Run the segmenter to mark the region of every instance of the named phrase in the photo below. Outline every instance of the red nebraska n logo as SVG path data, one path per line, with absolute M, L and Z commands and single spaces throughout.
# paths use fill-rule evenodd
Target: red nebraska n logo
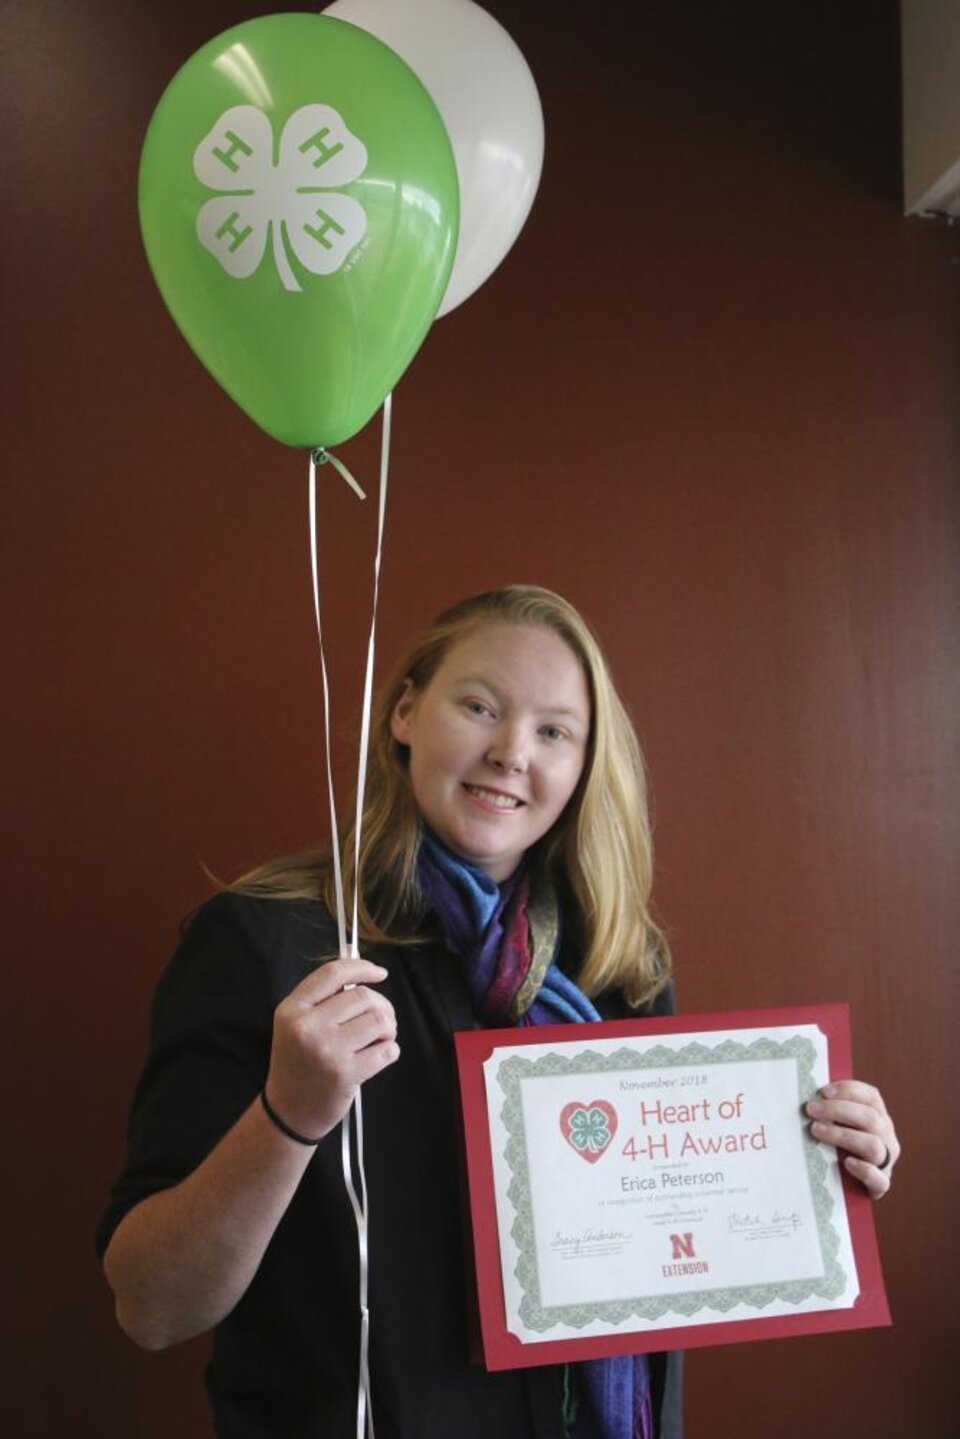
M 672 1247 L 672 1259 L 677 1260 L 684 1258 L 696 1258 L 695 1254 L 692 1233 L 680 1234 L 670 1234 L 670 1239 Z

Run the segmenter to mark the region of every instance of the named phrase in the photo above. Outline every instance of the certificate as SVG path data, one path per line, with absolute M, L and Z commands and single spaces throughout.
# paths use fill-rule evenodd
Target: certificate
M 489 1369 L 889 1322 L 868 1199 L 844 1178 L 834 1149 L 812 1140 L 802 1107 L 827 1080 L 850 1073 L 849 1025 L 844 1005 L 457 1034 L 483 1353 Z

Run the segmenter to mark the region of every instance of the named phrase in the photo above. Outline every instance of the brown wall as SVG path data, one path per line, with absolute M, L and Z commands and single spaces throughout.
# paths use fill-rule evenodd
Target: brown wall
M 686 1009 L 849 999 L 859 1071 L 883 1083 L 908 1153 L 877 1218 L 896 1327 L 890 1330 L 699 1351 L 690 1366 L 690 1439 L 797 1439 L 844 1424 L 851 1439 L 952 1434 L 956 1315 L 945 1289 L 958 1172 L 954 1098 L 958 832 L 957 475 L 960 452 L 959 244 L 946 226 L 900 217 L 898 19 L 891 0 L 567 4 L 490 0 L 525 52 L 542 88 L 550 148 L 538 204 L 514 255 L 478 296 L 437 326 L 398 391 L 381 652 L 447 600 L 503 580 L 532 578 L 567 592 L 603 633 L 645 743 L 656 797 L 660 908 L 670 927 Z M 206 1433 L 199 1379 L 204 1341 L 162 1356 L 142 1356 L 116 1332 L 89 1236 L 118 1157 L 150 992 L 183 913 L 206 893 L 199 860 L 227 874 L 322 829 L 319 683 L 308 597 L 304 463 L 257 431 L 203 373 L 167 319 L 140 252 L 134 199 L 139 141 L 166 79 L 209 36 L 268 7 L 242 0 L 23 0 L 9 7 L 3 240 L 12 437 L 6 448 L 3 525 L 8 1035 L 4 1103 L 14 1290 L 12 1435 Z M 324 560 L 340 730 L 349 754 L 368 581 L 372 514 L 331 483 Z M 376 436 L 346 446 L 347 461 L 373 482 Z

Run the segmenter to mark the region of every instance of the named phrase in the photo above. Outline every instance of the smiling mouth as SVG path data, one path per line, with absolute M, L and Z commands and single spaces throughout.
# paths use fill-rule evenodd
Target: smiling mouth
M 514 811 L 522 807 L 525 802 L 514 796 L 498 791 L 475 785 L 464 784 L 464 788 L 468 794 L 482 803 L 499 811 L 506 812 Z

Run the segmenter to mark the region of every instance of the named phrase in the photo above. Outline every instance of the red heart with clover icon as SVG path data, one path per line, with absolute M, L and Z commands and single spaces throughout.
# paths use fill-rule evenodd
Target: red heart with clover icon
M 559 1121 L 561 1133 L 572 1149 L 589 1163 L 594 1164 L 599 1160 L 611 1143 L 618 1127 L 617 1115 L 613 1105 L 603 1100 L 595 1099 L 587 1103 L 578 1100 L 568 1103 L 561 1111 Z

